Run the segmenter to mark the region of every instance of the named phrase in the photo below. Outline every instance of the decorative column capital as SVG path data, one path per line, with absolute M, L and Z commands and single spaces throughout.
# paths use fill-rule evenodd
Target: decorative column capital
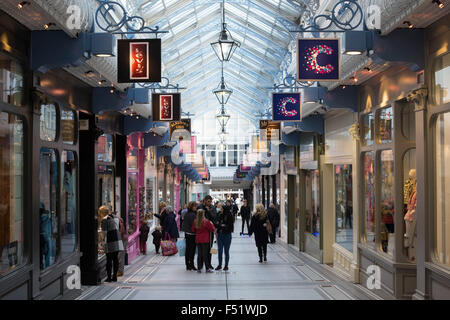
M 407 95 L 406 100 L 409 102 L 413 102 L 415 105 L 415 112 L 417 112 L 422 111 L 426 109 L 426 104 L 428 96 L 428 89 L 425 87 L 423 87 L 418 89 L 414 90 Z

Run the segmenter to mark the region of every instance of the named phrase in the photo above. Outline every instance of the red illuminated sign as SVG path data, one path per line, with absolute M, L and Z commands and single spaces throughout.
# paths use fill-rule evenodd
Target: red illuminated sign
M 149 78 L 149 42 L 129 42 L 130 58 L 130 79 L 135 80 L 141 80 L 141 79 L 145 80 Z

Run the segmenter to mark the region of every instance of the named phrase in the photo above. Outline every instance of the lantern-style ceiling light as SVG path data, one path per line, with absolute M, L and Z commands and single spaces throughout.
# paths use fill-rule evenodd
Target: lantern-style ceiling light
M 223 62 L 222 64 L 222 74 L 221 81 L 216 89 L 213 90 L 213 92 L 221 105 L 225 105 L 228 101 L 233 91 L 227 87 L 224 80 L 223 67 Z
M 221 112 L 220 114 L 216 115 L 216 117 L 220 125 L 223 132 L 224 132 L 226 126 L 231 116 L 225 113 L 224 105 L 222 105 Z
M 232 38 L 231 34 L 226 27 L 225 18 L 225 11 L 224 0 L 222 6 L 222 30 L 220 33 L 218 41 L 210 43 L 213 49 L 220 61 L 230 61 L 231 58 L 236 48 L 240 47 L 240 43 Z

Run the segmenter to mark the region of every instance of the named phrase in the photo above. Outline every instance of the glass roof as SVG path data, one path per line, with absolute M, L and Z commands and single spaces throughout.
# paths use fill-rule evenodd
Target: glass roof
M 160 35 L 162 42 L 162 53 L 163 75 L 169 78 L 171 83 L 186 87 L 182 92 L 182 111 L 196 114 L 194 118 L 219 108 L 219 103 L 212 92 L 218 85 L 221 79 L 221 63 L 210 46 L 211 42 L 217 41 L 222 25 L 222 0 L 121 0 L 130 11 L 145 18 L 148 26 L 156 26 L 170 33 Z M 233 38 L 241 43 L 241 47 L 236 50 L 230 62 L 224 62 L 224 76 L 226 84 L 234 92 L 225 108 L 253 120 L 258 119 L 258 113 L 265 110 L 270 100 L 271 91 L 265 88 L 273 86 L 281 70 L 280 66 L 288 52 L 287 47 L 294 36 L 288 31 L 297 28 L 296 23 L 304 10 L 298 1 L 288 0 L 225 0 L 225 22 Z

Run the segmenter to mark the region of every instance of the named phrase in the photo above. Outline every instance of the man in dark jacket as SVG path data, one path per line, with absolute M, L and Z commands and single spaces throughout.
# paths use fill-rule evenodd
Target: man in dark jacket
M 196 247 L 195 238 L 196 234 L 192 231 L 192 227 L 196 217 L 197 203 L 193 201 L 188 204 L 187 212 L 184 215 L 182 224 L 181 229 L 185 234 L 186 246 L 185 258 L 186 270 L 197 270 L 194 264 L 195 251 Z
M 241 235 L 245 234 L 244 233 L 244 225 L 246 222 L 247 226 L 247 232 L 249 232 L 249 223 L 251 215 L 250 208 L 248 205 L 248 202 L 245 198 L 243 201 L 243 204 L 241 208 L 240 213 L 242 220 L 242 230 L 240 234 Z
M 216 223 L 217 213 L 216 209 L 212 204 L 212 198 L 210 195 L 206 195 L 204 199 L 202 204 L 197 208 L 205 211 L 205 218 L 209 220 L 215 225 Z M 207 264 L 207 269 L 213 269 L 213 267 L 211 264 L 211 253 L 208 253 L 208 257 L 206 262 Z M 208 252 L 210 252 L 210 248 L 212 247 L 214 240 L 214 232 L 210 232 L 210 240 Z
M 276 238 L 277 228 L 279 227 L 280 219 L 280 215 L 278 211 L 273 203 L 270 203 L 268 211 L 268 215 L 269 221 L 272 227 L 272 233 L 268 235 L 270 239 L 270 243 L 274 243 L 276 242 Z

